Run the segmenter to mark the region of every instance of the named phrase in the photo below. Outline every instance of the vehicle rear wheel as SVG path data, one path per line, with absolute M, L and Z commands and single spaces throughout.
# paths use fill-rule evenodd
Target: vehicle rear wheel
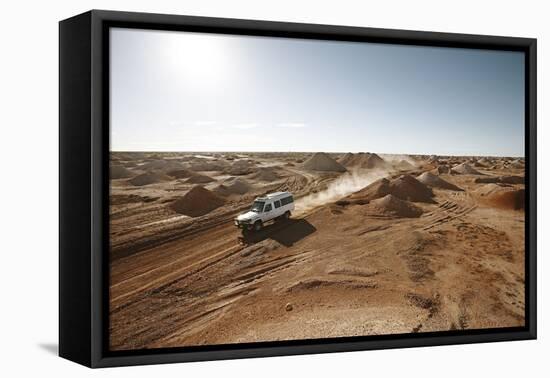
M 283 219 L 286 220 L 290 219 L 291 213 L 290 211 L 286 211 L 283 215 Z
M 263 225 L 261 221 L 256 221 L 254 224 L 254 230 L 256 231 L 260 231 L 262 229 Z

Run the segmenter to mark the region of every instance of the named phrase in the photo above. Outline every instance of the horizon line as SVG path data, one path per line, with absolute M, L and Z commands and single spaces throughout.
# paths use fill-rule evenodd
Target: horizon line
M 323 152 L 329 154 L 341 154 L 350 153 L 354 154 L 365 153 L 373 153 L 383 155 L 397 155 L 420 156 L 428 156 L 451 157 L 480 157 L 503 158 L 521 158 L 525 159 L 526 155 L 480 155 L 468 154 L 464 155 L 446 154 L 424 153 L 397 153 L 366 151 L 353 152 L 349 151 L 258 151 L 236 150 L 109 150 L 110 153 L 281 153 L 279 154 L 287 153 L 307 153 L 311 154 Z

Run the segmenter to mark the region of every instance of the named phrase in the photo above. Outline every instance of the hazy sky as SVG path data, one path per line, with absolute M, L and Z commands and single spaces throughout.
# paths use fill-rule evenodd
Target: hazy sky
M 524 53 L 291 39 L 122 29 L 111 29 L 111 150 L 168 151 L 299 151 L 407 153 L 453 155 L 524 155 Z

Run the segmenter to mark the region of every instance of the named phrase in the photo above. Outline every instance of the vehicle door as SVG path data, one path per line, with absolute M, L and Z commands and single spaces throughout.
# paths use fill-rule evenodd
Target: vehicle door
M 264 209 L 262 215 L 262 221 L 266 222 L 274 218 L 273 214 L 274 212 L 273 207 L 273 203 L 271 202 L 267 202 L 264 207 Z
M 284 209 L 282 204 L 280 200 L 277 200 L 273 202 L 274 212 L 274 217 L 278 217 L 282 215 L 284 213 L 283 209 Z

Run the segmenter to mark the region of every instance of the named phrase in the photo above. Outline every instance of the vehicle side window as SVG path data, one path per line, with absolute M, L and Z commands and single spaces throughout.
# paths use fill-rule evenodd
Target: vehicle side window
M 292 203 L 293 201 L 293 197 L 291 196 L 283 198 L 281 200 L 282 205 L 286 205 Z
M 274 207 L 277 208 L 279 208 L 281 206 L 281 202 L 279 201 L 275 201 L 274 203 Z
M 272 206 L 271 204 L 267 204 L 264 209 L 264 212 L 268 212 L 272 210 Z

